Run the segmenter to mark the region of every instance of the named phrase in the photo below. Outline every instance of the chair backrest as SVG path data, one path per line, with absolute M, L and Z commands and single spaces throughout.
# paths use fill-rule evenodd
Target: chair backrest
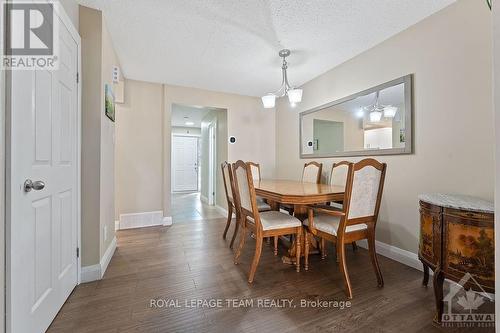
M 344 207 L 348 220 L 359 219 L 365 218 L 363 223 L 372 221 L 376 223 L 378 216 L 383 189 L 387 164 L 379 162 L 373 159 L 366 159 L 354 164 L 348 177 Z
M 321 180 L 322 167 L 322 163 L 318 163 L 313 161 L 312 162 L 306 163 L 304 165 L 302 177 L 302 182 L 315 183 L 319 184 Z
M 340 161 L 342 162 L 335 163 L 333 164 L 331 173 L 329 181 L 330 185 L 346 187 L 350 162 L 346 161 Z
M 251 166 L 243 161 L 240 160 L 233 164 L 233 172 L 235 200 L 236 207 L 242 215 L 250 217 L 253 219 L 256 226 L 260 227 L 260 218 L 256 202 L 256 197 L 253 178 L 252 177 L 252 173 Z
M 254 182 L 258 182 L 261 180 L 260 165 L 260 164 L 252 162 L 248 162 L 246 163 L 250 166 L 252 174 L 252 179 L 253 177 Z
M 234 198 L 233 192 L 234 194 L 234 189 L 232 173 L 232 168 L 231 164 L 226 161 L 221 164 L 224 186 L 227 202 L 228 200 L 228 205 L 232 204 L 234 205 Z

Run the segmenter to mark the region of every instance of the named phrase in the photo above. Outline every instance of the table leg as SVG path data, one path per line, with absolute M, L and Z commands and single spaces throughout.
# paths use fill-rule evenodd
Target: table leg
M 312 234 L 304 235 L 303 241 L 300 243 L 301 249 L 301 256 L 304 256 L 305 250 L 305 237 L 308 236 L 309 246 L 309 254 L 319 254 L 319 246 L 318 242 Z M 292 265 L 295 264 L 296 258 L 295 253 L 296 255 L 296 243 L 295 238 L 291 243 L 287 254 L 282 257 L 282 261 L 283 263 Z M 307 207 L 302 205 L 294 205 L 294 216 L 298 218 L 299 220 L 304 221 L 307 219 Z

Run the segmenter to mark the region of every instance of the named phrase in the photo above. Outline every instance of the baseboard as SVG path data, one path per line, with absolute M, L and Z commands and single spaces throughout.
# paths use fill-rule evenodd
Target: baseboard
M 203 204 L 204 203 L 208 204 L 208 198 L 202 194 L 200 194 L 200 200 Z
M 100 269 L 101 269 L 100 273 L 100 277 L 102 278 L 113 256 L 117 246 L 117 240 L 115 235 L 112 240 L 100 261 Z
M 168 226 L 172 225 L 172 217 L 170 216 L 166 216 L 168 217 L 163 217 L 163 226 Z
M 90 266 L 86 266 L 82 267 L 81 272 L 81 283 L 91 282 L 102 279 L 116 249 L 117 243 L 116 237 L 114 237 L 101 259 L 99 264 L 92 265 Z
M 376 240 L 376 250 L 377 254 L 381 255 L 421 271 L 423 270 L 422 264 L 418 258 L 418 255 L 412 252 L 405 250 L 399 248 Z M 361 247 L 367 249 L 368 245 L 366 240 L 356 242 Z
M 87 266 L 83 266 L 81 269 L 81 278 L 80 276 L 81 283 L 85 283 L 94 281 L 102 279 L 101 278 L 101 268 L 100 264 L 94 264 L 96 265 Z
M 146 227 L 164 225 L 163 211 L 152 211 L 150 212 L 145 212 L 125 214 L 120 214 L 119 229 L 128 229 Z

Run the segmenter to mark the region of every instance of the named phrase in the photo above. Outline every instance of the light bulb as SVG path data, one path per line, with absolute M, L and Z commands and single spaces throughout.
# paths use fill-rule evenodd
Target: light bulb
M 275 103 L 276 97 L 274 94 L 269 94 L 261 97 L 264 108 L 273 108 L 275 107 Z

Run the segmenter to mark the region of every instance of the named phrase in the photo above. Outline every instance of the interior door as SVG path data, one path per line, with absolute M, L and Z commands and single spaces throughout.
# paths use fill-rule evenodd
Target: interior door
M 172 172 L 173 178 L 172 182 L 173 184 L 173 191 L 198 191 L 198 137 L 178 136 L 173 136 L 173 168 Z
M 7 167 L 9 179 L 8 188 L 9 200 L 7 204 L 8 213 L 7 236 L 7 302 L 7 332 L 44 332 L 47 328 L 77 283 L 78 267 L 77 261 L 78 213 L 78 139 L 79 131 L 77 127 L 78 105 L 77 73 L 78 63 L 78 43 L 56 14 L 54 19 L 59 19 L 60 66 L 58 71 L 36 70 L 19 70 L 11 72 L 11 86 L 9 97 L 11 109 L 9 125 L 10 134 L 9 139 L 10 154 Z

